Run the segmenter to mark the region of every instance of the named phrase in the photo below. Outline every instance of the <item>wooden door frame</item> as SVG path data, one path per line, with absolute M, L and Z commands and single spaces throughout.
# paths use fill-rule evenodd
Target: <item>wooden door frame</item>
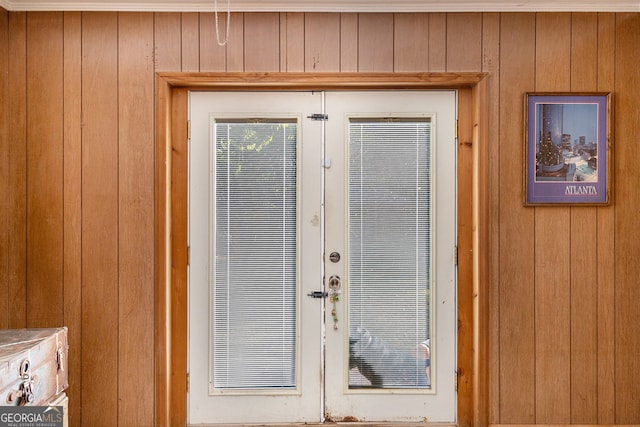
M 458 89 L 458 94 L 458 334 L 458 426 L 486 426 L 488 418 L 488 306 L 487 302 L 488 252 L 487 186 L 488 164 L 488 85 L 485 73 L 158 73 L 156 77 L 156 145 L 155 265 L 156 277 L 155 310 L 155 401 L 157 426 L 185 426 L 187 417 L 187 271 L 188 259 L 187 236 L 187 187 L 188 91 L 193 90 L 232 91 L 341 90 L 401 90 Z

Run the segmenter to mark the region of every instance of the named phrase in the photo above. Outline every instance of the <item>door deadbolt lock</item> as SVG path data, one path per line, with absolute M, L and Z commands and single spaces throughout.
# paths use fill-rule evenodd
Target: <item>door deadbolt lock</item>
M 328 285 L 331 290 L 336 291 L 340 290 L 341 286 L 341 280 L 339 276 L 337 275 L 334 275 L 330 276 Z

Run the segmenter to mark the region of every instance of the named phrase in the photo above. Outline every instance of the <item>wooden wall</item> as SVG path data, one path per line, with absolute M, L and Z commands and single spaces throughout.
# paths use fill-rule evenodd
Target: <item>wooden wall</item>
M 637 218 L 640 211 L 640 168 L 636 167 L 640 154 L 640 79 L 636 70 L 640 51 L 640 13 L 441 13 L 426 14 L 232 13 L 229 44 L 225 49 L 217 45 L 212 13 L 10 12 L 0 9 L 0 328 L 68 326 L 70 330 L 70 425 L 101 426 L 154 426 L 154 108 L 155 72 L 166 71 L 397 71 L 481 71 L 489 73 L 489 132 L 488 157 L 489 243 L 489 422 L 497 424 L 640 424 L 640 308 L 640 264 L 635 259 L 640 250 Z M 609 91 L 613 93 L 612 137 L 614 142 L 613 205 L 609 207 L 522 207 L 523 94 L 528 91 Z

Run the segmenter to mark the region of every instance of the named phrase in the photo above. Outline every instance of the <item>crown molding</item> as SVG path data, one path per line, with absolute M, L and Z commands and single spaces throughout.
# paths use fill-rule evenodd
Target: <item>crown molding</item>
M 531 0 L 527 1 L 505 0 L 482 1 L 466 0 L 320 0 L 229 0 L 230 10 L 234 12 L 405 12 L 536 12 L 540 11 L 555 12 L 565 11 L 588 12 L 640 12 L 640 0 L 559 0 L 555 1 L 545 0 Z M 205 1 L 199 0 L 140 0 L 120 1 L 98 0 L 89 1 L 77 0 L 58 1 L 54 0 L 0 0 L 0 6 L 10 11 L 107 11 L 210 12 L 214 10 L 214 0 Z M 227 0 L 218 0 L 218 10 L 227 11 Z

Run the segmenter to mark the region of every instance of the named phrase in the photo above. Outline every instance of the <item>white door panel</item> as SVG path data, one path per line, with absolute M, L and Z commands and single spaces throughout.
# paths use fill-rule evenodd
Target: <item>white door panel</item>
M 321 419 L 321 385 L 318 379 L 322 374 L 322 339 L 321 332 L 322 306 L 305 295 L 321 285 L 321 191 L 321 168 L 318 160 L 321 156 L 321 124 L 305 118 L 321 109 L 321 95 L 309 93 L 230 93 L 191 92 L 190 97 L 191 142 L 190 146 L 189 241 L 191 257 L 189 273 L 189 369 L 190 375 L 189 422 L 195 424 L 215 421 L 220 423 L 317 422 Z M 268 120 L 279 122 L 292 120 L 298 123 L 296 197 L 297 214 L 295 244 L 297 251 L 284 257 L 293 258 L 296 277 L 294 325 L 294 385 L 287 379 L 283 388 L 256 385 L 236 373 L 236 385 L 216 386 L 216 379 L 210 362 L 214 355 L 212 341 L 215 337 L 212 314 L 216 308 L 210 283 L 216 282 L 216 274 L 211 255 L 215 250 L 215 155 L 210 148 L 214 122 L 243 118 L 259 124 Z M 266 253 L 257 251 L 247 255 L 245 275 L 235 267 L 241 286 L 256 286 L 253 292 L 243 293 L 250 304 L 235 303 L 228 312 L 232 315 L 243 309 L 248 329 L 246 334 L 279 335 L 282 330 L 254 323 L 271 321 L 251 311 L 252 304 L 271 306 L 279 310 L 279 302 L 271 298 L 273 292 L 263 293 L 260 283 L 264 275 Z M 269 348 L 244 346 L 230 351 L 231 362 L 224 365 L 233 367 L 240 358 L 249 358 Z M 263 136 L 257 143 L 247 137 L 242 143 L 246 154 L 255 153 L 261 145 L 272 144 L 261 152 L 265 153 L 275 144 Z M 273 236 L 273 230 L 266 226 L 263 232 L 255 234 L 257 248 L 260 239 Z M 263 183 L 256 180 L 252 194 L 252 198 L 261 197 Z M 245 173 L 238 164 L 229 171 L 232 176 Z M 236 242 L 242 230 L 235 230 L 233 237 Z M 271 366 L 264 366 L 266 376 L 271 370 Z M 259 366 L 254 375 L 260 379 Z M 268 200 L 261 204 L 273 203 Z
M 342 277 L 342 295 L 338 303 L 327 308 L 336 310 L 337 329 L 327 328 L 326 343 L 326 415 L 333 420 L 347 419 L 365 421 L 455 421 L 456 313 L 455 249 L 456 235 L 456 147 L 454 131 L 456 100 L 454 91 L 404 92 L 379 92 L 331 93 L 326 101 L 329 120 L 326 125 L 326 156 L 331 159 L 331 168 L 326 170 L 326 253 L 337 252 L 346 255 L 337 263 L 327 262 L 325 275 Z M 416 354 L 428 338 L 430 342 L 430 385 L 405 373 L 423 369 Z M 410 133 L 424 125 L 428 125 L 430 147 L 421 147 Z M 349 367 L 355 361 L 364 364 L 364 372 L 376 368 L 375 385 Z M 425 246 L 434 244 L 429 262 L 413 246 Z M 359 138 L 362 126 L 369 126 L 380 138 Z M 432 212 L 420 213 L 431 202 Z M 348 135 L 350 124 L 358 130 Z

